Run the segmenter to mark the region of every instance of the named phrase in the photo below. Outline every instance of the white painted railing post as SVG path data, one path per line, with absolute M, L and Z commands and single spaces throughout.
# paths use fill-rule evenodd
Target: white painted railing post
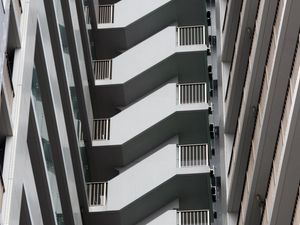
M 114 21 L 114 5 L 111 5 L 110 10 L 110 22 L 113 23 Z
M 208 146 L 206 143 L 206 149 L 205 147 L 206 155 L 206 165 L 209 166 L 209 157 Z
M 180 169 L 182 165 L 181 164 L 181 147 L 182 146 L 178 145 L 178 165 Z
M 103 190 L 103 205 L 106 205 L 107 196 L 106 192 L 107 194 L 107 185 L 104 185 Z M 106 184 L 107 184 L 107 183 L 106 182 Z
M 181 104 L 181 90 L 180 85 L 177 84 L 178 94 L 178 104 Z
M 181 45 L 180 44 L 180 41 L 179 43 L 180 39 L 180 34 L 179 27 L 176 27 L 177 41 L 177 46 Z
M 204 97 L 206 104 L 208 102 L 207 99 L 207 86 L 205 82 L 204 89 L 204 96 L 206 97 Z
M 207 224 L 210 225 L 210 213 L 208 209 L 207 214 Z

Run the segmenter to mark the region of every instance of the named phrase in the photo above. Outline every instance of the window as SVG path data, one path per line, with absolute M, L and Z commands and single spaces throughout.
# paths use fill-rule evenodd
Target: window
M 51 195 L 52 205 L 56 217 L 56 221 L 58 225 L 64 224 L 63 220 L 61 203 L 58 188 L 53 158 L 51 144 L 49 140 L 48 131 L 44 111 L 43 105 L 43 101 L 41 95 L 40 86 L 38 80 L 38 72 L 34 66 L 32 77 L 32 103 L 34 110 L 35 118 L 38 130 L 38 133 L 40 140 L 44 163 L 46 171 L 48 183 Z

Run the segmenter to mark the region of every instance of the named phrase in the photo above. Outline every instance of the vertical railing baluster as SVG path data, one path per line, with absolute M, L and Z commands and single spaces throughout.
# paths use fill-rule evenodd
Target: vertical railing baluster
M 177 84 L 179 104 L 184 104 L 203 103 L 207 103 L 207 88 L 206 83 L 193 83 L 189 84 Z
M 209 166 L 209 159 L 208 144 L 192 144 L 190 145 L 178 145 L 178 166 L 179 168 L 184 167 L 203 166 Z

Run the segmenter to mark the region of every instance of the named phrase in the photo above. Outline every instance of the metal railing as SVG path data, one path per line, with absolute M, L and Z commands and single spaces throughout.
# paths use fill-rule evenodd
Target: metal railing
M 106 59 L 108 60 L 93 60 L 93 69 L 95 80 L 103 80 L 112 79 L 112 60 Z
M 93 125 L 93 140 L 109 140 L 110 138 L 110 119 L 95 119 Z
M 99 5 L 98 8 L 98 24 L 113 23 L 114 21 L 114 6 L 113 4 L 110 4 L 106 5 Z
M 88 200 L 89 206 L 104 206 L 106 205 L 107 197 L 107 182 L 88 182 L 87 184 L 87 188 Z
M 208 166 L 209 164 L 208 144 L 192 144 L 190 145 L 178 145 L 178 164 L 179 168 L 184 167 L 204 166 Z
M 183 104 L 202 103 L 206 103 L 207 101 L 207 87 L 206 83 L 202 82 L 204 83 L 192 83 L 178 84 L 177 83 L 179 104 Z
M 210 219 L 209 210 L 178 210 L 177 213 L 177 225 L 210 225 Z
M 201 25 L 197 25 L 199 26 L 191 26 L 177 27 L 177 45 L 179 46 L 196 45 L 200 45 L 205 44 L 205 26 Z

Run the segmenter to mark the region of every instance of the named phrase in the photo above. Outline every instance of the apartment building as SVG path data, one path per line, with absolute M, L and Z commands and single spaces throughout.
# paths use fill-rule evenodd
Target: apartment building
M 61 225 L 102 224 L 117 225 L 146 224 L 199 225 L 222 224 L 220 186 L 219 118 L 218 91 L 217 35 L 215 2 L 200 0 L 144 0 L 99 1 L 93 0 L 42 0 L 38 1 L 18 0 L 1 0 L 0 21 L 1 26 L 0 63 L 0 103 L 1 195 L 1 224 L 6 225 Z
M 299 173 L 300 169 L 299 130 L 299 28 L 300 22 L 299 18 L 300 2 L 293 0 L 251 0 L 232 1 L 220 1 L 218 9 L 219 13 L 220 41 L 222 54 L 220 58 L 222 74 L 222 89 L 219 96 L 223 113 L 221 122 L 222 138 L 221 145 L 224 152 L 224 159 L 222 164 L 223 190 L 223 216 L 225 224 L 254 225 L 278 225 L 299 224 Z

